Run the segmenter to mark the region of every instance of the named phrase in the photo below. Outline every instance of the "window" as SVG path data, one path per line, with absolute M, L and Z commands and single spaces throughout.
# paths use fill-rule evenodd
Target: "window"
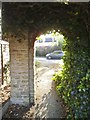
M 54 42 L 56 42 L 56 39 L 54 37 Z
M 54 54 L 63 54 L 63 52 L 61 51 L 55 51 Z
M 39 39 L 39 43 L 42 43 L 43 42 L 42 38 L 40 41 Z
M 45 38 L 45 42 L 53 42 L 52 38 Z

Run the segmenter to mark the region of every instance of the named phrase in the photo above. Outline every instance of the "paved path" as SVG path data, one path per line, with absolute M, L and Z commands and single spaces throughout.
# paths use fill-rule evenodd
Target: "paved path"
M 54 73 L 57 69 L 57 65 L 56 68 L 54 64 L 54 66 L 47 66 L 47 65 L 43 67 L 42 71 L 38 71 L 38 75 L 35 79 L 35 105 L 30 108 L 28 108 L 17 106 L 16 105 L 10 106 L 10 107 L 5 116 L 6 118 L 10 117 L 9 118 L 13 117 L 11 118 L 26 118 L 24 119 L 28 118 L 30 119 L 35 118 L 39 118 L 39 119 L 40 120 L 40 118 L 54 118 L 54 119 L 57 118 L 64 118 L 65 116 L 65 108 L 62 102 L 62 101 L 57 93 L 55 89 L 55 84 L 53 80 L 52 82 L 52 77 Z M 5 120 L 7 119 L 2 119 Z
M 37 79 L 35 79 L 35 94 L 36 92 L 35 99 L 35 106 L 34 106 L 29 110 L 31 111 L 27 111 L 25 115 L 23 116 L 24 118 L 28 117 L 31 118 L 29 117 L 38 118 L 64 118 L 66 114 L 65 112 L 65 108 L 62 102 L 62 101 L 59 96 L 55 89 L 55 84 L 53 80 L 52 82 L 52 77 L 55 71 L 55 68 L 45 67 L 44 66 L 42 73 L 40 73 L 40 76 L 39 74 Z
M 52 69 L 47 69 L 47 71 L 41 75 L 38 79 L 38 81 L 36 85 L 36 104 L 35 109 L 34 118 L 63 118 L 65 116 L 65 112 L 62 102 L 57 93 L 55 89 L 55 85 L 53 80 L 52 82 L 52 77 L 54 73 L 54 70 Z

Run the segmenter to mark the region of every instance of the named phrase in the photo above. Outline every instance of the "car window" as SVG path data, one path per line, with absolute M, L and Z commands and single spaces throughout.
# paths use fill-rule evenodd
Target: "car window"
M 64 52 L 59 52 L 59 54 L 60 54 Z
M 54 52 L 54 54 L 62 54 L 64 52 L 60 52 L 56 51 L 58 52 Z

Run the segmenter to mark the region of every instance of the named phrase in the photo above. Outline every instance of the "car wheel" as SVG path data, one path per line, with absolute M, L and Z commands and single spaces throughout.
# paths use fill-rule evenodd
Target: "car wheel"
M 51 59 L 51 56 L 48 56 L 48 59 Z

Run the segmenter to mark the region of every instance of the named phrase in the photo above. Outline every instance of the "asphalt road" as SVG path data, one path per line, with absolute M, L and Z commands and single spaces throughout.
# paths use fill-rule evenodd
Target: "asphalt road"
M 63 60 L 61 59 L 62 60 L 54 59 L 47 59 L 44 57 L 35 57 L 35 59 L 34 57 L 35 61 L 39 61 L 44 63 L 55 64 L 59 63 L 59 64 L 63 65 Z

